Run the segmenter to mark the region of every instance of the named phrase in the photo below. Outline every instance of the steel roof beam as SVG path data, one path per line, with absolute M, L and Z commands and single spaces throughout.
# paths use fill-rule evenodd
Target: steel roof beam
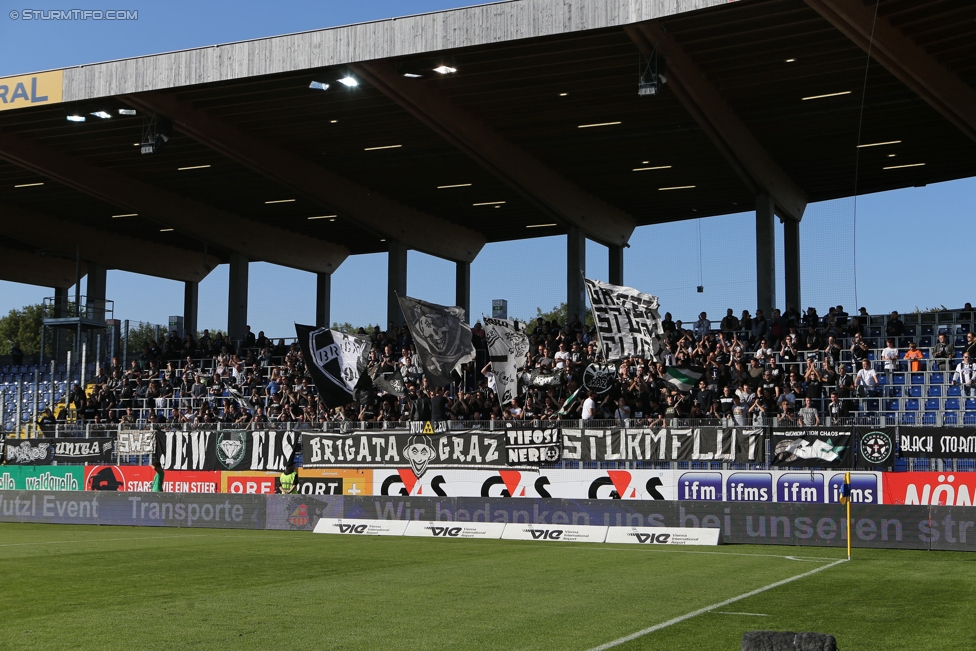
M 333 272 L 350 253 L 346 247 L 291 232 L 240 217 L 122 175 L 109 169 L 96 166 L 82 159 L 67 155 L 7 133 L 0 133 L 0 157 L 74 189 L 177 230 L 192 237 L 245 255 L 249 258 L 313 272 Z
M 74 257 L 76 248 L 80 246 L 82 259 L 103 267 L 182 281 L 201 281 L 221 261 L 211 255 L 156 243 L 88 227 L 10 204 L 0 204 L 0 222 L 4 223 L 3 234 L 59 257 L 45 257 L 46 261 Z
M 883 17 L 879 16 L 875 19 L 875 8 L 865 7 L 864 3 L 856 0 L 805 0 L 807 4 L 874 59 L 971 139 L 976 141 L 976 91 L 946 68 Z
M 0 280 L 61 289 L 65 289 L 74 285 L 76 278 L 76 263 L 65 259 L 41 255 L 6 247 L 0 245 Z M 82 275 L 87 274 L 87 266 L 83 263 L 81 269 Z
M 579 187 L 492 130 L 479 120 L 461 110 L 422 82 L 407 79 L 398 74 L 394 64 L 388 61 L 374 61 L 350 66 L 354 72 L 449 142 L 518 192 L 546 214 L 568 226 L 579 227 L 589 238 L 611 245 L 621 245 L 627 243 L 636 225 L 634 218 Z
M 623 28 L 645 55 L 650 56 L 655 52 L 666 59 L 666 88 L 670 89 L 711 139 L 736 172 L 755 195 L 768 194 L 773 198 L 778 214 L 798 221 L 802 218 L 807 202 L 806 194 L 786 173 L 760 143 L 722 97 L 718 91 L 705 77 L 684 50 L 656 23 L 644 23 Z
M 225 156 L 331 210 L 381 237 L 398 239 L 410 248 L 439 257 L 467 262 L 473 261 L 487 240 L 482 234 L 449 221 L 408 207 L 337 175 L 289 151 L 225 122 L 170 95 L 158 93 L 122 96 L 124 101 L 148 113 L 157 112 L 169 118 L 177 129 Z

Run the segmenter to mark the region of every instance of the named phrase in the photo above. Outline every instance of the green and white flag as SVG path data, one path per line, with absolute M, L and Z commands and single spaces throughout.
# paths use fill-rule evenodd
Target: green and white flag
M 664 376 L 667 382 L 683 393 L 689 392 L 697 385 L 699 380 L 704 376 L 704 370 L 700 367 L 680 367 L 672 366 L 667 368 Z
M 568 397 L 562 406 L 557 413 L 557 416 L 563 416 L 567 415 L 568 411 L 574 406 L 577 401 L 581 389 L 577 389 Z

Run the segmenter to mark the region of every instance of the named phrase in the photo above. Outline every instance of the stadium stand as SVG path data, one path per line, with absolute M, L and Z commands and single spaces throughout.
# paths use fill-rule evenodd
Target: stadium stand
M 731 311 L 716 325 L 703 314 L 691 325 L 664 315 L 665 343 L 662 363 L 652 365 L 641 359 L 623 360 L 615 369 L 619 387 L 598 399 L 599 418 L 650 424 L 705 423 L 802 425 L 799 410 L 809 396 L 821 424 L 860 423 L 882 425 L 976 425 L 976 395 L 955 373 L 965 354 L 976 357 L 972 307 L 958 310 L 926 313 L 849 316 L 840 305 L 821 317 L 812 307 L 805 313 L 775 310 L 769 319 L 743 311 L 740 319 Z M 384 371 L 400 370 L 408 387 L 404 398 L 371 390 L 361 392 L 356 403 L 327 406 L 318 401 L 297 343 L 248 332 L 244 340 L 231 341 L 204 331 L 199 338 L 170 336 L 148 343 L 132 357 L 85 364 L 85 387 L 79 387 L 80 365 L 11 365 L 0 367 L 0 419 L 7 434 L 15 434 L 50 409 L 45 425 L 63 422 L 96 426 L 175 424 L 189 426 L 219 423 L 256 427 L 276 423 L 354 423 L 364 427 L 390 427 L 418 417 L 432 393 L 422 380 L 422 370 L 406 328 L 383 331 L 365 332 L 374 343 L 370 361 Z M 486 343 L 479 323 L 473 329 L 478 356 L 436 409 L 435 419 L 470 421 L 578 419 L 582 399 L 563 404 L 585 383 L 584 372 L 590 363 L 601 363 L 594 331 L 574 316 L 565 324 L 537 320 L 529 325 L 531 346 L 526 370 L 527 394 L 502 409 L 489 386 Z M 688 367 L 702 373 L 699 386 L 683 394 L 667 378 L 668 367 Z M 877 382 L 873 385 L 856 372 L 864 358 Z M 922 343 L 920 359 L 907 359 L 912 343 Z

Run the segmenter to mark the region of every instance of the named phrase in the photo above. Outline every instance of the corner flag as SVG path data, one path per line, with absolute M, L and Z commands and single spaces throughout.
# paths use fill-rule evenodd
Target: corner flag
M 848 560 L 851 560 L 851 540 L 852 536 L 851 527 L 851 493 L 850 472 L 845 472 L 844 482 L 841 488 L 840 503 L 846 506 L 847 532 L 847 552 Z

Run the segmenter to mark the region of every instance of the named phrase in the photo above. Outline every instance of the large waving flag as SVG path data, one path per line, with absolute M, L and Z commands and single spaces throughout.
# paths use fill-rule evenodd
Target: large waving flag
M 659 304 L 658 297 L 642 293 L 632 288 L 604 283 L 600 281 L 584 278 L 598 337 L 606 360 L 611 361 L 634 356 L 657 362 L 663 336 L 663 326 L 658 312 Z
M 451 373 L 466 363 L 475 359 L 476 352 L 472 342 L 472 333 L 470 328 L 464 321 L 465 312 L 462 308 L 453 306 L 443 306 L 408 297 L 398 297 L 405 321 L 423 365 L 425 375 L 432 386 L 437 387 L 450 385 L 452 381 Z
M 366 337 L 347 334 L 327 328 L 315 328 L 311 326 L 295 324 L 296 332 L 306 366 L 311 375 L 321 400 L 330 407 L 344 405 L 354 400 L 354 392 L 361 375 L 365 369 L 372 343 Z
M 665 380 L 680 391 L 684 393 L 690 392 L 704 375 L 704 369 L 697 367 L 682 367 L 672 366 L 666 368 L 665 375 Z

